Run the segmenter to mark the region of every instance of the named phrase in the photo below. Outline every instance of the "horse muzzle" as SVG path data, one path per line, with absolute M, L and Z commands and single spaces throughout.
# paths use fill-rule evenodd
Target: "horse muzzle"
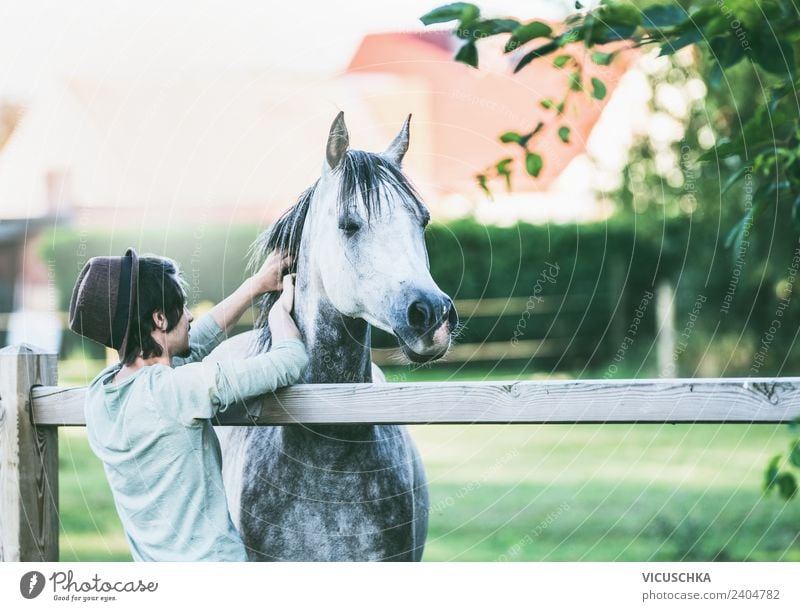
M 403 322 L 393 329 L 404 355 L 414 363 L 426 363 L 439 359 L 445 355 L 450 346 L 452 335 L 458 323 L 458 316 L 452 300 L 443 293 L 420 293 L 414 296 L 399 316 Z

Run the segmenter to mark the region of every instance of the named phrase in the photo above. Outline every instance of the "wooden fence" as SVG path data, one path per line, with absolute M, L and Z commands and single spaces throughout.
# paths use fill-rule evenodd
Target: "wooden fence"
M 612 380 L 574 381 L 297 385 L 251 402 L 247 410 L 257 414 L 252 420 L 241 410 L 222 424 L 229 425 L 255 425 L 389 423 L 427 424 L 612 423 L 787 423 L 800 416 L 800 378 L 754 379 L 708 379 Z M 56 561 L 59 557 L 58 474 L 58 426 L 84 426 L 83 404 L 85 388 L 57 387 L 57 357 L 26 346 L 17 346 L 0 349 L 0 560 Z

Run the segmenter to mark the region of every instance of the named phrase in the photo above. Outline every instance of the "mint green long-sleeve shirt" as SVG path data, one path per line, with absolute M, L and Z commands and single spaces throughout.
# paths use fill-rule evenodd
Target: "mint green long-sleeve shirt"
M 118 363 L 102 371 L 88 387 L 85 408 L 88 438 L 92 450 L 102 461 L 134 559 L 141 561 L 243 561 L 247 559 L 243 543 L 230 518 L 222 480 L 220 447 L 210 419 L 234 402 L 269 392 L 297 381 L 309 359 L 301 340 L 293 339 L 276 342 L 269 352 L 246 359 L 215 363 L 200 362 L 223 338 L 224 334 L 209 315 L 192 325 L 190 337 L 191 357 L 173 360 L 174 368 L 161 365 L 146 366 L 119 383 L 111 381 L 121 367 Z

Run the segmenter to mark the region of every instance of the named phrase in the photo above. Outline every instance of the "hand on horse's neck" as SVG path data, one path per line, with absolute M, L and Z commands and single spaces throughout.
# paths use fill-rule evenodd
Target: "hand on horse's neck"
M 303 381 L 307 383 L 359 383 L 372 381 L 371 368 L 370 335 L 369 325 L 363 320 L 341 315 L 328 300 L 321 289 L 313 285 L 307 276 L 298 273 L 294 310 L 296 322 L 306 344 L 310 359 Z

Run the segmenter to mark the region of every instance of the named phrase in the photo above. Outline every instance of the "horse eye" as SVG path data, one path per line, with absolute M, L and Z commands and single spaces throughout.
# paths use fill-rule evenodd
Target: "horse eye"
M 360 228 L 360 224 L 354 221 L 347 221 L 341 224 L 340 224 L 339 228 L 344 232 L 347 237 L 350 237 L 357 233 Z

